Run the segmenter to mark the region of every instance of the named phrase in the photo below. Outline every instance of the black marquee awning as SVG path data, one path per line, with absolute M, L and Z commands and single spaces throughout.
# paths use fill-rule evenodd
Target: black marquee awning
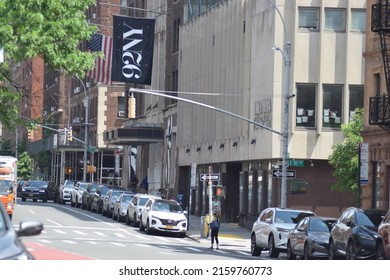
M 119 128 L 109 131 L 104 131 L 104 140 L 106 144 L 121 145 L 139 145 L 150 144 L 159 142 L 163 142 L 164 138 L 164 130 L 162 126 L 158 124 L 136 124 L 136 125 Z

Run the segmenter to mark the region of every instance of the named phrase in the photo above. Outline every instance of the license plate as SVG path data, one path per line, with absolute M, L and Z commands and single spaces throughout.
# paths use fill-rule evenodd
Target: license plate
M 29 194 L 30 197 L 34 196 L 32 195 L 34 194 Z
M 174 227 L 171 225 L 167 225 L 166 228 L 168 229 L 172 229 Z

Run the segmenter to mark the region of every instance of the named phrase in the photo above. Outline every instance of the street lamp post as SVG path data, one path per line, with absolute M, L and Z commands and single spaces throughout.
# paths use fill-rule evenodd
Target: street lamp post
M 88 121 L 89 111 L 89 105 L 87 93 L 86 88 L 84 83 L 79 77 L 75 76 L 81 83 L 83 87 L 85 99 L 84 97 L 85 116 L 84 121 L 84 129 L 85 127 L 84 134 L 84 146 L 83 165 L 83 182 L 86 182 L 86 173 L 87 163 L 88 143 L 88 125 L 89 119 Z
M 289 126 L 289 100 L 294 96 L 290 94 L 290 87 L 291 59 L 290 55 L 291 49 L 291 42 L 287 40 L 287 33 L 286 26 L 284 20 L 280 11 L 277 7 L 275 3 L 270 0 L 267 1 L 274 7 L 280 18 L 282 22 L 284 30 L 284 51 L 274 45 L 273 49 L 281 52 L 284 62 L 285 89 L 284 100 L 283 122 L 282 133 L 282 168 L 281 191 L 281 201 L 280 205 L 283 209 L 287 207 L 287 182 L 288 154 L 288 148 Z

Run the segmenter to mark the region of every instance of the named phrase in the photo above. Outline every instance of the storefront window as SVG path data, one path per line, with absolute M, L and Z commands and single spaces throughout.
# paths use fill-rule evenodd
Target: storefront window
M 342 106 L 342 90 L 343 90 L 341 85 L 324 85 L 323 88 L 323 127 L 338 128 L 341 126 Z
M 297 101 L 296 124 L 297 127 L 315 127 L 315 115 L 316 93 L 316 85 L 307 84 L 305 85 L 300 84 L 302 85 L 297 85 Z

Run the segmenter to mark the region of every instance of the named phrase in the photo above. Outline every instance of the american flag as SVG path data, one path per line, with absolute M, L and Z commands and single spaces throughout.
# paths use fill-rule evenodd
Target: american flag
M 98 82 L 107 84 L 111 84 L 111 73 L 112 51 L 113 41 L 112 37 L 111 37 L 96 33 L 91 38 L 87 43 L 87 49 L 92 52 L 96 52 L 100 51 L 104 54 L 104 58 L 98 57 L 95 62 L 95 67 L 87 73 L 88 76 Z

